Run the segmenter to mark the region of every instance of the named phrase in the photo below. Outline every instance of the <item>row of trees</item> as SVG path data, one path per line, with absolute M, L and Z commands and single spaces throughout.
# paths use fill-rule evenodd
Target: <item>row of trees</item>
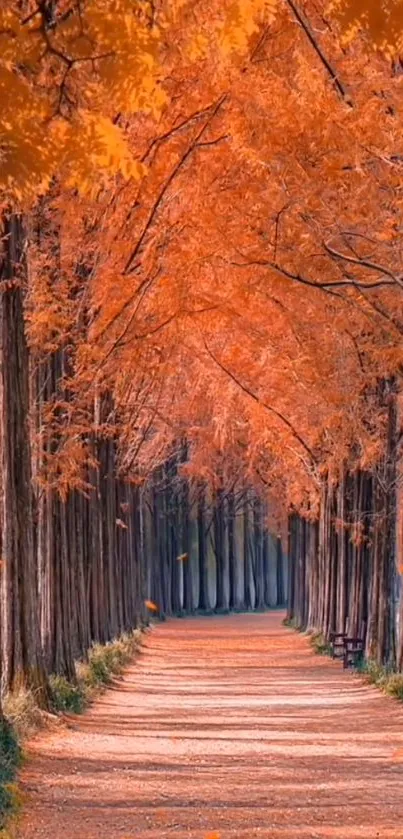
M 212 492 L 208 487 L 196 485 L 190 490 L 187 481 L 178 475 L 175 464 L 170 464 L 154 476 L 154 487 L 143 496 L 143 551 L 147 572 L 147 589 L 152 602 L 158 603 L 160 614 L 190 614 L 196 610 L 224 612 L 236 610 L 260 610 L 285 604 L 288 575 L 287 557 L 283 552 L 280 535 L 273 536 L 267 529 L 267 513 L 262 502 L 251 489 L 243 487 L 219 488 Z
M 180 472 L 187 459 L 187 446 L 182 443 L 177 454 L 145 478 L 122 475 L 112 396 L 104 393 L 93 407 L 91 433 L 87 415 L 84 441 L 82 428 L 78 448 L 86 447 L 86 464 L 80 463 L 79 484 L 74 487 L 77 465 L 74 455 L 76 436 L 69 428 L 72 395 L 65 381 L 72 353 L 68 346 L 30 356 L 25 329 L 23 290 L 27 279 L 26 234 L 20 215 L 8 215 L 3 243 L 1 336 L 2 340 L 2 548 L 0 632 L 1 642 L 1 675 L 3 692 L 24 686 L 34 691 L 39 703 L 47 704 L 49 674 L 56 673 L 75 681 L 75 660 L 85 658 L 92 643 L 104 643 L 148 621 L 149 609 L 161 616 L 199 611 L 264 608 L 284 602 L 287 570 L 280 539 L 269 536 L 263 502 L 241 482 L 234 482 L 231 489 L 191 480 Z M 73 479 L 66 475 L 71 457 Z
M 318 519 L 302 518 L 295 512 L 289 520 L 289 569 L 288 616 L 300 629 L 320 631 L 327 640 L 332 632 L 346 632 L 352 637 L 364 639 L 367 658 L 397 670 L 403 670 L 403 658 L 402 511 L 401 484 L 398 473 L 401 468 L 399 408 L 395 381 L 383 382 L 381 397 L 388 402 L 388 414 L 382 455 L 373 469 L 342 472 L 338 481 L 328 478 L 323 481 Z
M 146 619 L 147 586 L 160 593 L 157 609 L 163 614 L 182 609 L 181 573 L 172 553 L 185 534 L 186 511 L 181 510 L 182 536 L 176 530 L 178 501 L 173 514 L 168 488 L 149 498 L 153 512 L 148 517 L 143 494 L 147 479 L 167 455 L 150 461 L 141 474 L 130 450 L 131 468 L 122 468 L 122 441 L 142 404 L 142 390 L 127 422 L 119 398 L 119 360 L 113 353 L 112 377 L 103 375 L 103 358 L 92 333 L 96 312 L 121 327 L 115 303 L 98 304 L 105 292 L 95 273 L 103 250 L 98 201 L 120 187 L 134 193 L 149 163 L 136 153 L 134 117 L 144 122 L 143 138 L 151 132 L 158 143 L 158 119 L 169 119 L 170 75 L 180 74 L 183 84 L 195 61 L 213 60 L 220 73 L 248 49 L 248 37 L 256 31 L 264 4 L 258 2 L 217 4 L 217 8 L 203 7 L 195 17 L 188 3 L 106 2 L 36 2 L 25 0 L 16 3 L 0 2 L 1 159 L 0 168 L 1 259 L 0 263 L 1 401 L 1 654 L 3 691 L 24 685 L 35 691 L 39 702 L 47 704 L 47 675 L 53 671 L 74 679 L 74 658 L 84 656 L 93 641 L 106 641 Z M 213 601 L 206 555 L 210 539 L 206 514 L 198 514 L 200 594 L 186 594 L 186 609 L 208 608 Z M 218 589 L 241 558 L 233 551 L 229 560 L 226 518 L 223 511 L 214 515 L 220 531 Z M 99 236 L 96 248 L 86 241 L 83 253 L 76 223 L 81 231 Z M 146 390 L 155 382 L 147 358 Z M 189 586 L 194 568 L 189 561 L 184 576 Z M 208 40 L 200 36 L 200 26 L 208 23 Z M 220 558 L 225 549 L 228 555 L 225 571 Z M 133 293 L 133 278 L 126 279 L 127 291 Z M 142 519 L 149 523 L 146 537 Z
M 300 523 L 319 518 L 322 544 L 317 566 L 298 548 L 301 563 L 324 599 L 340 565 L 340 624 L 347 612 L 342 595 L 364 524 L 350 486 L 370 475 L 371 510 L 380 511 L 379 486 L 398 484 L 397 451 L 383 475 L 391 403 L 398 397 L 402 360 L 401 193 L 400 62 L 396 60 L 401 2 L 396 0 L 393 14 L 367 0 L 358 4 L 337 0 L 326 14 L 312 0 L 213 0 L 168 2 L 69 0 L 0 2 L 0 177 L 2 234 L 0 275 L 2 508 L 2 647 L 4 688 L 26 681 L 45 701 L 47 672 L 73 673 L 73 661 L 95 638 L 103 640 L 144 617 L 144 591 L 163 610 L 262 605 L 283 599 L 284 568 L 266 535 L 266 509 L 271 515 L 270 530 L 282 533 L 290 507 Z M 181 492 L 165 489 L 148 497 L 150 480 L 168 468 L 179 440 L 186 440 L 186 457 L 180 456 Z M 382 51 L 372 51 L 374 20 L 382 19 Z M 381 546 L 369 574 L 377 581 L 386 549 Z M 319 606 L 314 621 L 330 627 L 329 606 Z M 344 549 L 331 553 L 333 520 Z M 235 516 L 239 492 L 251 497 L 243 513 Z M 175 561 L 177 551 L 191 560 Z

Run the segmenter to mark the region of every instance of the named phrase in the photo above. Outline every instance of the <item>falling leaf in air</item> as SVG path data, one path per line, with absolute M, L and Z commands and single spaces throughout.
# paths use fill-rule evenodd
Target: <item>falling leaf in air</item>
M 158 607 L 154 602 L 149 600 L 145 600 L 145 604 L 148 609 L 153 612 L 158 612 Z

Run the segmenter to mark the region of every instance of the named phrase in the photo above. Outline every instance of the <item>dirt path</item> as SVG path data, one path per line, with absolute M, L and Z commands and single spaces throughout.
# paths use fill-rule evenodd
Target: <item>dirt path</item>
M 312 654 L 305 639 L 280 625 L 282 615 L 278 613 L 178 620 L 160 626 L 148 635 L 143 653 L 120 685 L 106 693 L 87 715 L 74 721 L 75 729 L 42 738 L 35 745 L 33 756 L 24 773 L 26 809 L 17 839 L 204 839 L 209 833 L 213 839 L 304 839 L 310 837 L 346 839 L 403 837 L 403 707 L 343 671 L 339 664 Z

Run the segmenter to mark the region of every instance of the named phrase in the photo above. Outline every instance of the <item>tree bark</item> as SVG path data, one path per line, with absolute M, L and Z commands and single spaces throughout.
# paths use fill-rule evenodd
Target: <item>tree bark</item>
M 40 641 L 39 610 L 34 532 L 32 469 L 29 418 L 29 357 L 25 331 L 23 303 L 23 288 L 26 276 L 25 240 L 21 217 L 14 214 L 3 218 L 3 243 L 0 267 L 0 326 L 1 348 L 0 405 L 2 476 L 2 502 L 1 506 L 3 562 L 1 572 L 2 604 L 2 677 L 3 689 L 11 689 L 24 685 L 35 692 L 36 699 L 45 708 L 48 702 L 47 682 Z

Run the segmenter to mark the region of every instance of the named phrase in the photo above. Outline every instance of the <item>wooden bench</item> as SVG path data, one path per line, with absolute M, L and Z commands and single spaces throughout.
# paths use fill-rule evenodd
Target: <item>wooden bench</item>
M 343 659 L 343 666 L 346 671 L 350 667 L 356 667 L 362 660 L 364 656 L 364 649 L 365 643 L 363 639 L 365 634 L 365 624 L 362 624 L 360 628 L 362 632 L 361 636 L 348 635 L 348 626 L 345 632 L 329 632 L 329 639 L 332 650 L 332 658 Z
M 329 636 L 329 640 L 331 645 L 332 653 L 332 658 L 336 659 L 344 657 L 345 647 L 345 640 L 346 636 L 345 633 L 341 633 L 331 632 Z
M 345 636 L 344 641 L 344 646 L 343 665 L 344 669 L 356 666 L 363 660 L 364 652 L 364 641 L 362 638 Z

